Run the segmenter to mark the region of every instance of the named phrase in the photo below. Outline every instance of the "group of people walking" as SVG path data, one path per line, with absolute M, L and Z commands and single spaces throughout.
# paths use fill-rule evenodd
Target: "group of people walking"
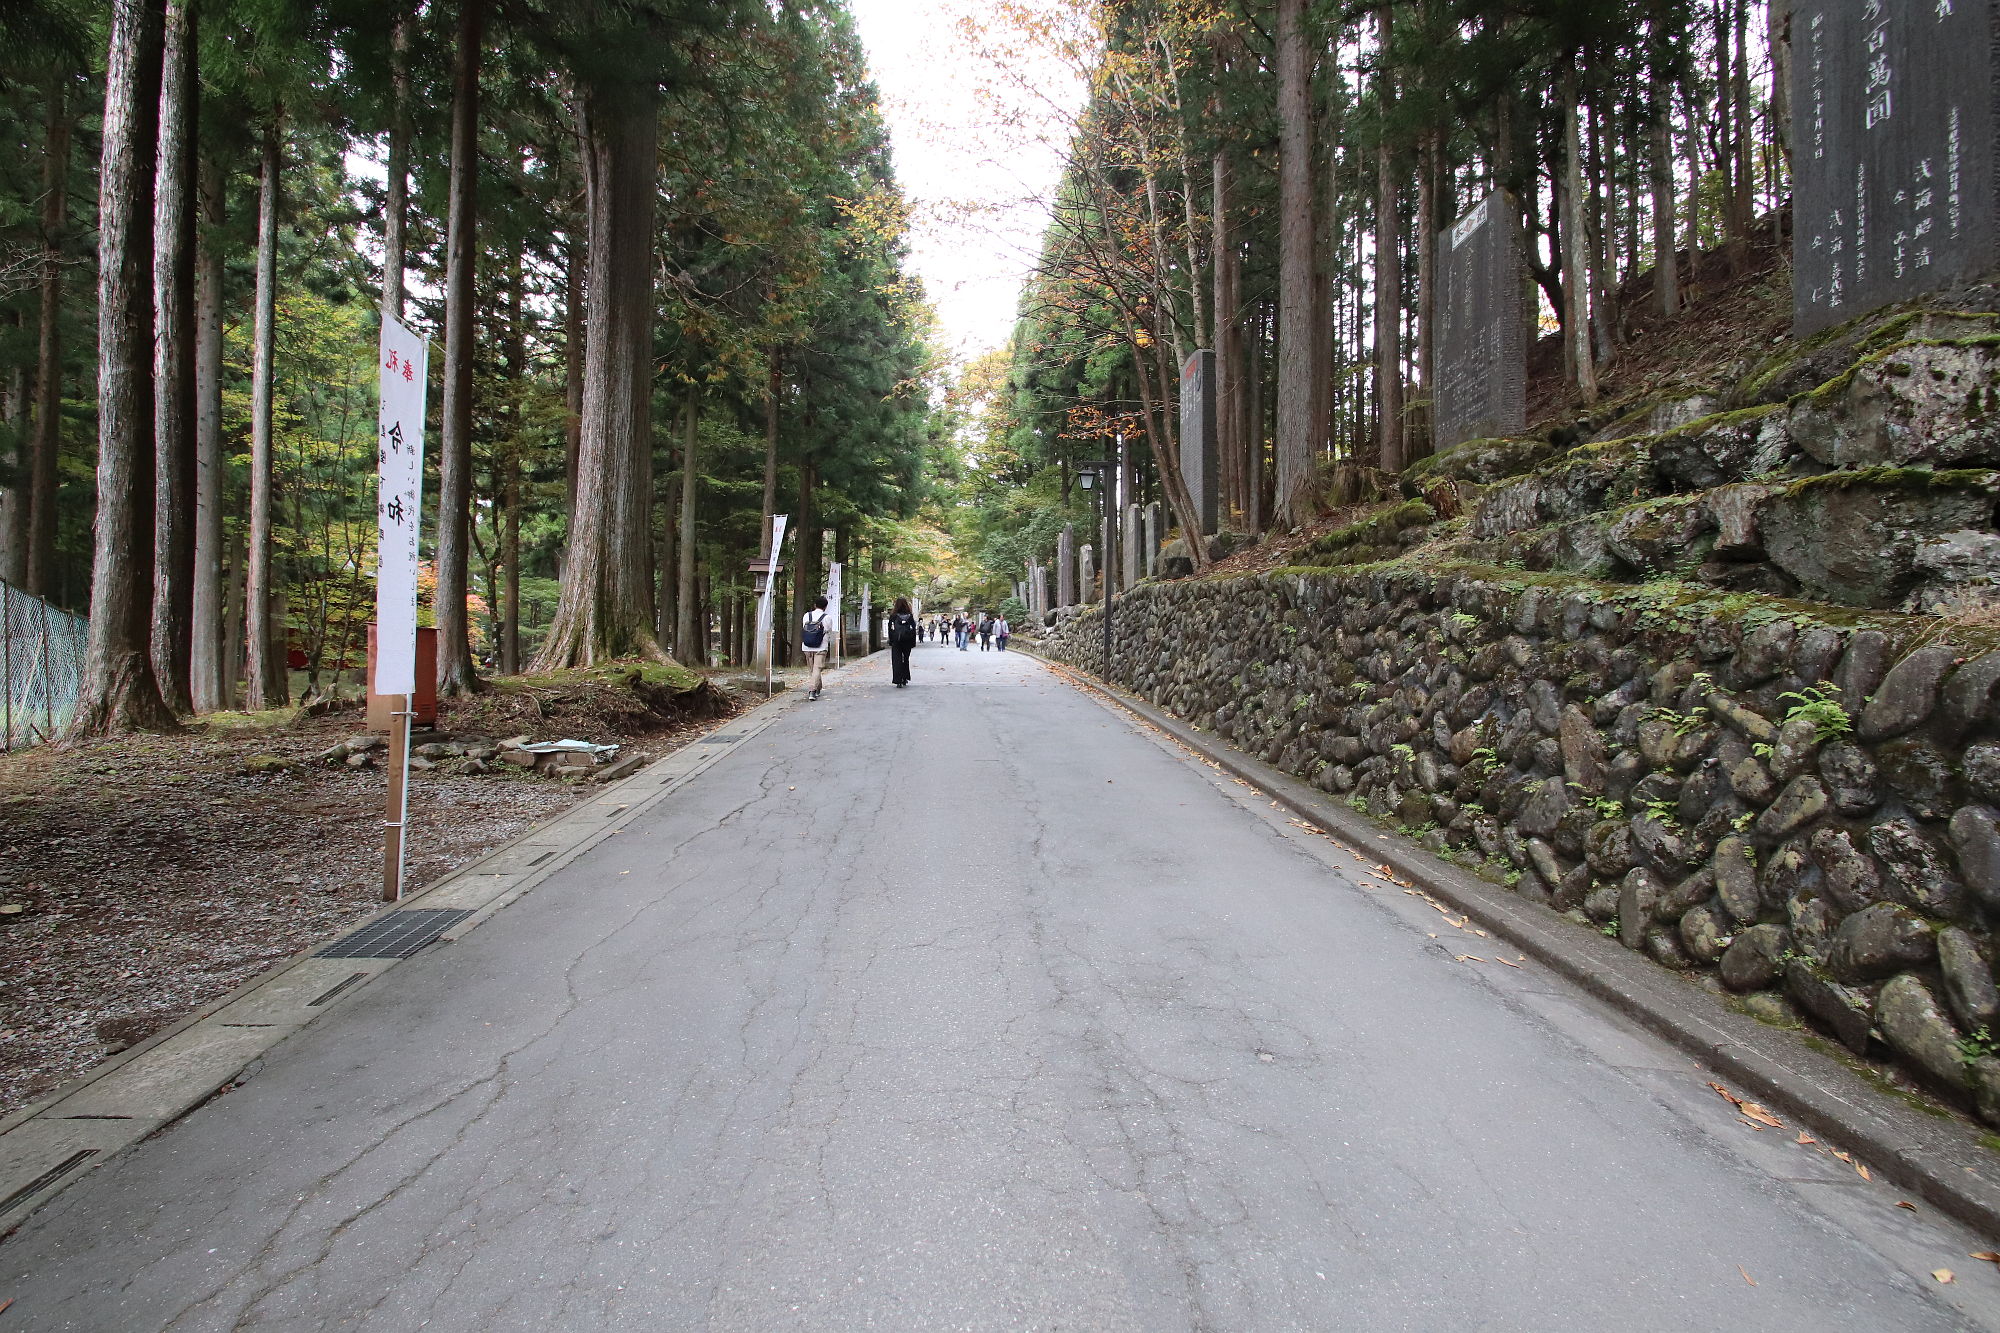
M 943 614 L 918 619 L 907 598 L 897 598 L 888 620 L 887 635 L 891 655 L 892 683 L 900 689 L 910 682 L 910 655 L 916 645 L 922 641 L 951 642 L 961 651 L 967 651 L 972 640 L 976 638 L 982 651 L 1006 651 L 1011 629 L 1004 615 L 984 614 L 980 612 Z
M 918 625 L 918 641 L 934 640 L 940 643 L 950 642 L 961 651 L 967 651 L 975 639 L 982 651 L 997 649 L 1005 652 L 1012 631 L 1004 615 L 975 612 L 943 614 L 927 618 Z

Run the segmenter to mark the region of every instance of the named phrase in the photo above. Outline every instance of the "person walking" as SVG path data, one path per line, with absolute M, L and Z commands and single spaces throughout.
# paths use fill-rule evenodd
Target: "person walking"
M 991 651 L 994 619 L 989 615 L 982 614 L 978 624 L 978 629 L 981 651 Z
M 1010 635 L 1010 625 L 1003 614 L 996 618 L 993 629 L 998 650 L 1002 652 L 1006 651 Z
M 809 672 L 809 700 L 817 700 L 821 694 L 824 668 L 830 646 L 828 600 L 823 596 L 815 599 L 814 607 L 802 616 L 800 645 L 806 656 Z
M 956 646 L 959 651 L 966 651 L 969 626 L 967 619 L 962 613 L 954 617 L 953 626 Z
M 892 666 L 892 682 L 898 689 L 906 686 L 911 679 L 910 656 L 919 636 L 919 628 L 907 598 L 899 598 L 895 602 L 887 627 Z

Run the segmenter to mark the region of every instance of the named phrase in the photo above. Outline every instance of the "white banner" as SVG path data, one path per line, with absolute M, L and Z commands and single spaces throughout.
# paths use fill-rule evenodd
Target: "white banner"
M 839 562 L 829 562 L 826 593 L 828 600 L 828 609 L 834 631 L 830 643 L 830 661 L 837 665 L 844 656 L 844 623 L 842 619 L 842 577 L 843 565 Z
M 773 623 L 774 595 L 777 576 L 776 572 L 789 515 L 775 513 L 772 517 L 772 538 L 770 550 L 770 569 L 765 578 L 763 590 L 758 599 L 755 645 L 758 657 L 769 666 L 771 654 Z
M 396 321 L 385 319 L 380 341 L 380 400 L 378 422 L 378 561 L 376 597 L 376 652 L 374 693 L 384 695 L 410 695 L 416 692 L 417 597 L 423 440 L 427 378 L 427 342 Z
M 863 641 L 863 653 L 868 652 L 872 647 L 872 630 L 871 585 L 864 584 L 861 596 L 859 617 L 860 621 L 860 631 Z

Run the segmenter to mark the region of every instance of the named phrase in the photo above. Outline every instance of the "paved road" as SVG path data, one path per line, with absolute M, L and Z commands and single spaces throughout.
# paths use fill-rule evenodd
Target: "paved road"
M 914 689 L 891 690 L 883 663 L 865 663 L 724 759 L 670 802 L 468 936 L 390 973 L 272 1054 L 256 1078 L 79 1183 L 0 1248 L 0 1330 L 885 1330 L 1888 1330 L 2000 1326 L 2000 1274 L 1964 1255 L 1985 1246 L 1779 1132 L 1752 1133 L 1705 1085 L 1706 1074 L 1553 979 L 1383 882 L 1349 851 L 1291 826 L 1260 798 L 1020 656 L 923 647 Z

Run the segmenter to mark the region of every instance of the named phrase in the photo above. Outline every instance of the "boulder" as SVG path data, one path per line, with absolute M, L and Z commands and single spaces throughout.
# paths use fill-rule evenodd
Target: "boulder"
M 1954 813 L 1948 827 L 1950 839 L 1965 883 L 1985 906 L 1992 908 L 2000 907 L 2000 810 L 1981 805 L 1962 807 Z
M 1961 480 L 1953 474 L 1858 472 L 1810 478 L 1764 500 L 1758 521 L 1770 562 L 1798 583 L 1810 599 L 1863 607 L 1894 608 L 1920 579 L 1914 556 L 1919 543 L 1937 535 L 1980 527 L 1991 514 L 1994 488 L 1989 473 Z
M 1861 713 L 1857 729 L 1858 738 L 1865 742 L 1880 741 L 1911 730 L 1928 720 L 1938 703 L 1939 689 L 1957 658 L 1955 650 L 1942 644 L 1920 648 L 1896 664 L 1887 674 Z
M 1934 742 L 1923 735 L 1906 735 L 1879 745 L 1875 750 L 1874 761 L 1881 780 L 1911 813 L 1924 820 L 1946 819 L 1962 798 L 1962 789 L 1952 759 Z
M 1936 733 L 1945 743 L 1956 745 L 1988 716 L 1996 686 L 2000 686 L 2000 651 L 1991 651 L 1972 659 L 1952 672 L 1942 688 L 1935 718 Z
M 1532 787 L 1515 820 L 1516 826 L 1524 836 L 1547 838 L 1553 835 L 1561 818 L 1574 802 L 1561 776 L 1551 776 L 1540 781 Z
M 1718 487 L 1708 493 L 1707 500 L 1716 525 L 1716 538 L 1712 554 L 1719 559 L 1734 561 L 1757 561 L 1763 559 L 1765 552 L 1758 522 L 1758 512 L 1764 502 L 1783 491 L 1783 487 L 1753 483 L 1735 483 Z
M 1782 960 L 1790 946 L 1789 932 L 1779 925 L 1758 925 L 1738 932 L 1721 957 L 1720 972 L 1723 981 L 1730 989 L 1740 992 L 1762 989 L 1773 984 L 1783 972 Z
M 1825 788 L 1816 777 L 1800 776 L 1788 783 L 1771 804 L 1759 817 L 1754 826 L 1758 837 L 1768 842 L 1777 842 L 1808 826 L 1827 812 L 1831 802 Z
M 1789 783 L 1809 771 L 1815 763 L 1819 747 L 1818 726 L 1809 719 L 1801 717 L 1791 719 L 1782 724 L 1768 764 L 1775 780 L 1781 784 Z
M 1805 1012 L 1821 1022 L 1853 1053 L 1860 1056 L 1868 1055 L 1873 1026 L 1873 1012 L 1866 994 L 1835 981 L 1808 961 L 1793 958 L 1784 966 L 1785 989 Z
M 1703 965 L 1714 964 L 1734 941 L 1711 909 L 1696 905 L 1680 917 L 1679 930 L 1684 948 L 1691 959 Z
M 1837 980 L 1855 985 L 1888 977 L 1898 972 L 1928 964 L 1937 955 L 1937 940 L 1932 926 L 1905 907 L 1891 903 L 1876 903 L 1851 914 L 1841 923 L 1833 939 L 1827 961 Z
M 1814 831 L 1809 840 L 1810 854 L 1822 873 L 1821 886 L 1843 911 L 1856 912 L 1876 902 L 1881 896 L 1880 872 L 1874 861 L 1855 846 L 1852 836 L 1846 828 L 1822 827 Z
M 1617 910 L 1620 941 L 1629 949 L 1637 950 L 1644 947 L 1646 933 L 1653 924 L 1654 909 L 1663 891 L 1659 879 L 1648 869 L 1635 868 L 1626 875 L 1620 886 Z
M 1872 825 L 1867 836 L 1869 849 L 1883 866 L 1882 897 L 1910 906 L 1927 915 L 1951 919 L 1962 915 L 1966 905 L 1966 888 L 1950 867 L 1949 859 L 1930 837 L 1911 820 L 1899 818 Z
M 1703 502 L 1695 498 L 1674 496 L 1630 506 L 1613 519 L 1606 531 L 1606 544 L 1622 562 L 1643 574 L 1652 575 L 1670 571 L 1694 555 L 1698 539 L 1714 528 L 1714 519 Z
M 1869 629 L 1857 631 L 1850 639 L 1831 678 L 1841 702 L 1852 714 L 1864 708 L 1887 672 L 1890 664 L 1891 641 L 1882 631 Z
M 1825 746 L 1819 757 L 1819 773 L 1836 809 L 1843 815 L 1857 817 L 1872 812 L 1880 802 L 1877 783 L 1878 769 L 1873 759 L 1859 746 L 1843 741 L 1836 741 Z
M 1740 837 L 1731 837 L 1719 842 L 1711 859 L 1717 895 L 1723 907 L 1736 924 L 1747 925 L 1755 923 L 1761 912 L 1761 897 L 1754 855 L 1748 841 Z
M 1893 978 L 1883 987 L 1876 1004 L 1875 1023 L 1886 1043 L 1917 1068 L 1930 1081 L 1945 1088 L 1964 1089 L 1968 1084 L 1968 1070 L 1959 1045 L 1961 1036 L 1927 985 L 1920 978 L 1907 973 Z
M 2000 987 L 1996 987 L 1992 966 L 1985 952 L 1972 935 L 1957 926 L 1948 926 L 1937 934 L 1938 961 L 1946 1000 L 1957 1019 L 1968 1029 L 1988 1027 L 2000 1018 Z

